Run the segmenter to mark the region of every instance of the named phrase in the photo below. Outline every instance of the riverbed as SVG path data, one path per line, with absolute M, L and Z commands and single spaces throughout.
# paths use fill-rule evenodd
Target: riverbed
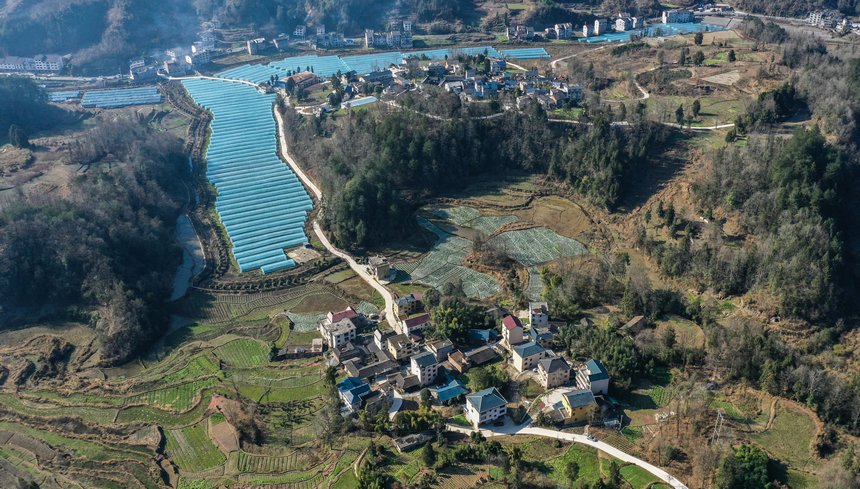
M 177 270 L 174 281 L 172 294 L 169 300 L 174 301 L 180 299 L 185 295 L 195 277 L 202 272 L 205 266 L 205 258 L 202 245 L 193 227 L 191 220 L 186 214 L 182 214 L 177 219 L 177 226 L 176 239 L 182 250 L 182 261 Z

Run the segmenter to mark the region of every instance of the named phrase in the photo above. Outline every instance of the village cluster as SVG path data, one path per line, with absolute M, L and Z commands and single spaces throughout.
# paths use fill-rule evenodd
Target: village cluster
M 422 389 L 428 389 L 435 405 L 461 406 L 466 419 L 473 427 L 489 424 L 499 426 L 505 423 L 504 417 L 514 405 L 495 386 L 471 393 L 461 376 L 472 369 L 495 364 L 495 368 L 506 369 L 515 382 L 532 380 L 547 391 L 544 413 L 553 423 L 569 425 L 589 423 L 615 422 L 611 404 L 606 398 L 610 379 L 606 368 L 595 358 L 580 363 L 564 358 L 557 346 L 556 335 L 559 324 L 553 322 L 546 302 L 533 302 L 515 315 L 497 313 L 501 334 L 495 329 L 469 329 L 468 343 L 458 344 L 446 339 L 433 339 L 433 317 L 424 309 L 422 294 L 414 293 L 396 299 L 398 319 L 396 329 L 389 329 L 375 319 L 366 317 L 351 307 L 339 312 L 330 312 L 318 325 L 320 335 L 327 346 L 330 365 L 337 365 L 346 377 L 336 386 L 343 405 L 342 414 L 348 416 L 362 409 L 375 412 L 399 405 L 403 399 L 419 399 Z

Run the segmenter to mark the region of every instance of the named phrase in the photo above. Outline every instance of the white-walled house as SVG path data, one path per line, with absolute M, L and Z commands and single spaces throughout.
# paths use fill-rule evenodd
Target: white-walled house
M 476 429 L 481 424 L 494 421 L 504 416 L 507 412 L 507 401 L 494 386 L 474 393 L 466 397 L 465 416 L 472 424 Z

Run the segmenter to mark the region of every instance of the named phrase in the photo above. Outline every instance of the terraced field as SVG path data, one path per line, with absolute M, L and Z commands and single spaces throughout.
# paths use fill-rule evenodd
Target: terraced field
M 205 422 L 201 422 L 178 430 L 171 430 L 164 432 L 167 440 L 165 450 L 171 458 L 182 470 L 192 472 L 200 472 L 220 466 L 227 459 L 209 438 Z
M 271 347 L 268 346 L 256 340 L 240 338 L 229 342 L 215 349 L 214 352 L 221 360 L 232 366 L 240 368 L 250 368 L 264 365 L 269 362 Z
M 486 298 L 499 293 L 501 289 L 497 281 L 488 275 L 473 270 L 463 266 L 464 259 L 471 251 L 472 243 L 466 239 L 451 235 L 446 233 L 425 219 L 419 217 L 419 223 L 436 234 L 439 238 L 433 249 L 421 261 L 415 268 L 411 274 L 413 281 L 436 288 L 440 288 L 447 283 L 453 283 L 462 282 L 464 291 L 469 297 L 480 298 Z

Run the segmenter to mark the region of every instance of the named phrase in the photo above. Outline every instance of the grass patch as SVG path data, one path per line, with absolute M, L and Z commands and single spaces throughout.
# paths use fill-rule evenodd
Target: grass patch
M 467 427 L 471 427 L 472 426 L 470 422 L 466 419 L 465 415 L 461 414 L 459 414 L 449 419 L 450 423 L 455 425 Z
M 804 468 L 817 462 L 817 458 L 813 454 L 811 450 L 811 443 L 816 433 L 817 428 L 814 422 L 806 413 L 781 405 L 777 409 L 777 413 L 772 426 L 769 430 L 752 436 L 751 439 L 776 458 L 796 468 Z

